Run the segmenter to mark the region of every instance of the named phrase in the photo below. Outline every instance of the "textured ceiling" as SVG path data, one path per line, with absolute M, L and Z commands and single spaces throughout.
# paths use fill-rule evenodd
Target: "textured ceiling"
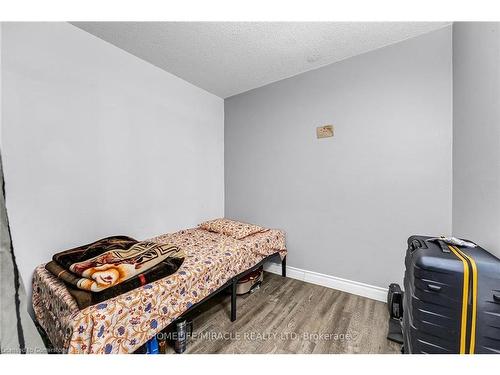
M 359 54 L 443 27 L 449 23 L 413 22 L 380 22 L 374 23 L 352 22 L 187 22 L 74 22 L 72 24 L 113 44 L 195 85 L 224 98 Z

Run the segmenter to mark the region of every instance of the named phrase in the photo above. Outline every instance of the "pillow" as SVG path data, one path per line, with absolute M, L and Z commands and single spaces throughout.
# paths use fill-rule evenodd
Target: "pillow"
M 226 235 L 238 240 L 242 239 L 250 235 L 268 230 L 268 229 L 255 225 L 232 220 L 223 218 L 211 220 L 199 224 L 199 228 L 210 231 Z

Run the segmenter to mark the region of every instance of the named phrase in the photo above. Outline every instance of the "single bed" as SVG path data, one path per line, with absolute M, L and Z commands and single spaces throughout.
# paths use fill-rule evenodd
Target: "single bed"
M 236 319 L 236 302 L 235 287 L 237 279 L 274 256 L 280 257 L 284 266 L 286 257 L 285 236 L 282 231 L 272 229 L 250 235 L 240 240 L 221 234 L 198 228 L 194 228 L 152 238 L 151 241 L 177 245 L 187 253 L 185 261 L 175 274 L 120 295 L 95 305 L 80 310 L 63 282 L 45 269 L 43 264 L 36 268 L 33 279 L 33 306 L 37 323 L 45 332 L 55 350 L 64 353 L 131 353 L 193 307 L 226 287 L 233 285 L 231 320 Z

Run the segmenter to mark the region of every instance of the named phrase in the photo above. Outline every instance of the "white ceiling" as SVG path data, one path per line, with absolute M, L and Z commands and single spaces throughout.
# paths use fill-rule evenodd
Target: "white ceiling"
M 72 24 L 113 44 L 181 78 L 218 96 L 224 98 L 356 55 L 446 26 L 447 22 L 436 23 L 430 22 L 250 22 L 74 22 Z

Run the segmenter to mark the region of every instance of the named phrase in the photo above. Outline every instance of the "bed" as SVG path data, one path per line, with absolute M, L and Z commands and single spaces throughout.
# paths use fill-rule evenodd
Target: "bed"
M 286 257 L 285 236 L 282 231 L 271 229 L 250 235 L 242 239 L 236 239 L 224 234 L 197 228 L 156 236 L 149 241 L 172 244 L 182 247 L 186 254 L 185 261 L 175 274 L 84 309 L 80 310 L 63 282 L 45 269 L 44 264 L 36 268 L 33 279 L 33 306 L 37 323 L 47 336 L 56 352 L 67 353 L 131 353 L 192 308 L 226 287 L 233 286 L 231 320 L 236 319 L 236 300 L 235 287 L 237 279 L 273 257 L 282 259 L 283 273 Z

